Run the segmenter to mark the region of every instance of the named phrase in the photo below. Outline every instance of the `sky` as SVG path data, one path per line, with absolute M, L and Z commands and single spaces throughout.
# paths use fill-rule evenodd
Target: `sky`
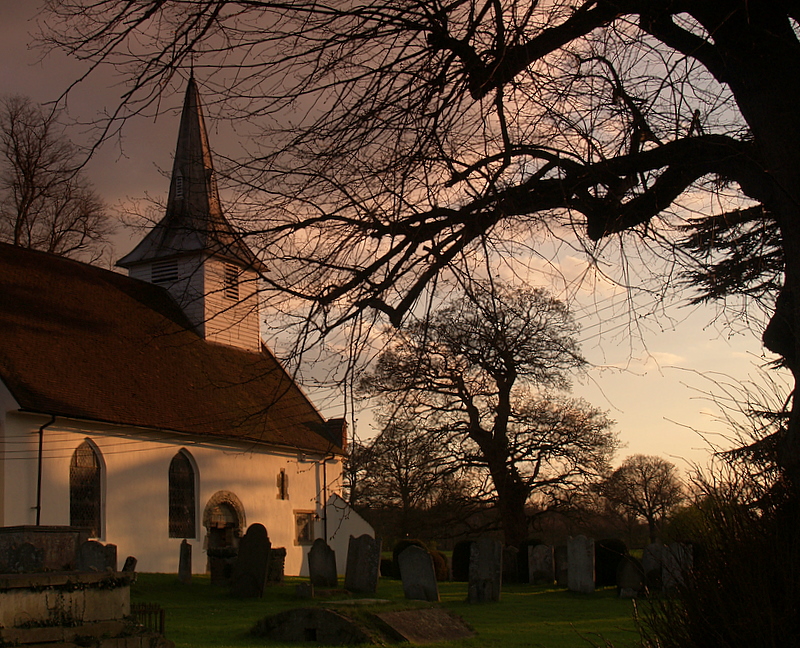
M 739 317 L 732 317 L 732 328 L 716 307 L 690 307 L 680 302 L 665 304 L 643 301 L 635 312 L 629 308 L 630 295 L 618 288 L 602 282 L 596 285 L 572 290 L 577 297 L 575 314 L 582 328 L 579 340 L 592 369 L 577 380 L 572 393 L 605 410 L 614 421 L 622 443 L 616 462 L 636 453 L 661 455 L 685 469 L 691 464 L 705 464 L 711 444 L 727 448 L 726 427 L 719 422 L 720 409 L 705 394 L 733 381 L 761 381 L 759 367 L 767 360 L 758 333 L 748 329 Z M 145 196 L 164 197 L 169 187 L 163 171 L 171 167 L 182 95 L 169 99 L 172 109 L 155 120 L 142 118 L 128 123 L 123 138 L 104 145 L 86 168 L 87 175 L 107 204 L 129 207 L 140 203 Z M 53 101 L 81 73 L 82 65 L 55 54 L 40 61 L 42 53 L 29 47 L 37 3 L 0 0 L 0 94 L 23 94 L 38 102 Z M 87 123 L 106 107 L 112 107 L 122 93 L 121 80 L 108 73 L 99 74 L 69 99 L 69 116 Z M 552 262 L 567 278 L 583 275 L 587 262 L 572 250 L 553 250 Z M 116 239 L 116 258 L 120 258 L 137 243 L 142 233 L 123 230 Z M 363 439 L 375 433 L 370 410 L 355 413 L 357 434 Z M 342 416 L 342 401 L 328 392 L 317 404 L 326 416 Z M 223 135 L 206 117 L 212 149 L 222 154 L 232 152 Z M 642 318 L 638 314 L 652 310 L 657 314 Z

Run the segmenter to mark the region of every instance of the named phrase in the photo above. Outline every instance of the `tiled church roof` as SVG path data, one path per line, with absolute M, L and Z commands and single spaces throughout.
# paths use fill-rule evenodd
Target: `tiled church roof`
M 270 352 L 254 353 L 203 341 L 191 328 L 182 312 L 163 288 L 71 260 L 0 244 L 0 377 L 23 411 L 219 438 L 228 438 L 317 452 L 341 452 L 342 421 L 325 421 Z

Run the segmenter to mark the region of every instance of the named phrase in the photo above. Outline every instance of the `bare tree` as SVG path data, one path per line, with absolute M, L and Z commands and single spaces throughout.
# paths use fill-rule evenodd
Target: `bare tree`
M 612 504 L 626 513 L 642 519 L 647 523 L 651 543 L 656 540 L 662 523 L 669 514 L 686 499 L 685 489 L 678 475 L 676 467 L 670 462 L 656 456 L 638 454 L 627 458 L 600 486 L 599 491 Z
M 356 454 L 361 457 L 356 496 L 351 499 L 351 504 L 375 524 L 374 513 L 384 520 L 381 536 L 426 538 L 430 532 L 444 538 L 451 532 L 456 521 L 467 515 L 470 508 L 467 482 L 460 473 L 460 466 L 452 461 L 448 449 L 440 444 L 440 440 L 423 428 L 412 418 L 394 416 L 378 436 L 358 449 Z
M 770 237 L 781 253 L 771 257 L 770 280 L 755 272 L 772 319 L 763 340 L 798 376 L 800 365 L 800 255 L 787 253 L 800 247 L 800 124 L 795 115 L 800 96 L 799 10 L 793 2 L 605 0 L 419 2 L 408 0 L 327 3 L 203 0 L 118 3 L 89 0 L 49 0 L 44 17 L 47 41 L 95 65 L 112 64 L 130 74 L 130 88 L 105 133 L 128 115 L 155 110 L 178 69 L 207 69 L 206 90 L 215 94 L 216 108 L 239 122 L 250 118 L 252 142 L 264 144 L 244 158 L 239 176 L 249 187 L 270 196 L 270 210 L 260 222 L 273 286 L 311 303 L 314 320 L 323 332 L 367 308 L 377 308 L 397 324 L 442 271 L 473 273 L 475 256 L 501 254 L 508 238 L 530 237 L 536 228 L 583 230 L 591 242 L 626 232 L 647 242 L 686 224 L 702 196 L 709 196 L 700 225 L 714 231 L 736 221 L 756 238 Z M 796 408 L 781 450 L 781 462 L 800 482 L 800 410 Z
M 526 507 L 535 496 L 541 509 L 557 500 L 561 492 L 579 487 L 604 473 L 617 442 L 605 414 L 581 401 L 545 394 L 548 389 L 567 389 L 570 371 L 584 365 L 573 336 L 578 331 L 565 305 L 539 289 L 515 289 L 497 286 L 445 305 L 424 320 L 405 326 L 379 358 L 373 371 L 364 378 L 363 386 L 370 394 L 379 394 L 415 414 L 417 425 L 426 430 L 428 441 L 446 451 L 454 464 L 486 476 L 484 494 L 496 504 L 507 544 L 519 546 L 529 534 Z
M 92 261 L 98 260 L 106 249 L 114 229 L 106 207 L 79 169 L 80 160 L 77 150 L 59 126 L 55 113 L 46 113 L 26 97 L 12 96 L 0 99 L 0 240 L 19 246 Z

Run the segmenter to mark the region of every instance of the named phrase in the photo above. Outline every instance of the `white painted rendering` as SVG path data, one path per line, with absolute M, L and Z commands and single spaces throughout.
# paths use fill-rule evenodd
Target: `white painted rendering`
M 313 511 L 319 518 L 314 523 L 314 537 L 322 537 L 322 497 L 336 495 L 341 487 L 341 459 L 328 457 L 323 471 L 323 457 L 235 442 L 221 442 L 166 433 L 59 419 L 44 428 L 41 525 L 69 525 L 69 465 L 74 450 L 88 438 L 97 448 L 103 465 L 103 520 L 101 541 L 117 545 L 120 564 L 129 554 L 138 557 L 138 571 L 177 573 L 181 538 L 168 538 L 168 468 L 175 454 L 184 449 L 190 456 L 196 468 L 196 537 L 188 540 L 193 546 L 193 573 L 205 573 L 208 563 L 204 548 L 206 529 L 201 525 L 206 504 L 220 490 L 234 493 L 242 503 L 247 524 L 264 523 L 273 546 L 287 548 L 286 575 L 307 575 L 307 545 L 297 545 L 294 536 L 294 511 Z M 49 422 L 51 417 L 8 411 L 8 391 L 1 388 L 0 401 L 5 407 L 0 418 L 6 458 L 2 482 L 3 526 L 36 524 L 38 448 L 38 429 Z M 339 505 L 327 507 L 331 539 L 343 574 L 349 536 L 375 533 L 359 516 Z M 288 500 L 280 500 L 277 478 L 282 468 L 288 477 Z

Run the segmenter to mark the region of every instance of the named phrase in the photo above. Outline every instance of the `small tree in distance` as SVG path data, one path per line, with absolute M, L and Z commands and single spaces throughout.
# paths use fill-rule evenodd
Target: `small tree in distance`
M 518 289 L 496 285 L 450 303 L 428 317 L 403 328 L 361 384 L 366 391 L 415 412 L 417 425 L 425 430 L 429 441 L 446 450 L 452 464 L 486 477 L 483 495 L 497 507 L 506 544 L 517 546 L 527 539 L 528 527 L 526 508 L 535 493 L 540 510 L 558 501 L 560 491 L 578 488 L 608 470 L 608 462 L 616 447 L 616 437 L 605 414 L 582 401 L 545 392 L 569 387 L 569 372 L 584 366 L 574 336 L 578 329 L 565 305 L 538 288 Z
M 659 457 L 650 455 L 636 454 L 626 459 L 600 486 L 600 493 L 615 507 L 632 516 L 646 521 L 651 543 L 657 539 L 661 524 L 668 514 L 687 499 L 684 487 L 679 477 L 675 465 Z
M 61 130 L 54 113 L 47 113 L 25 96 L 0 97 L 0 240 L 15 245 L 93 262 L 98 260 L 109 246 L 109 238 L 114 230 L 105 205 L 79 168 L 80 162 L 77 150 Z

